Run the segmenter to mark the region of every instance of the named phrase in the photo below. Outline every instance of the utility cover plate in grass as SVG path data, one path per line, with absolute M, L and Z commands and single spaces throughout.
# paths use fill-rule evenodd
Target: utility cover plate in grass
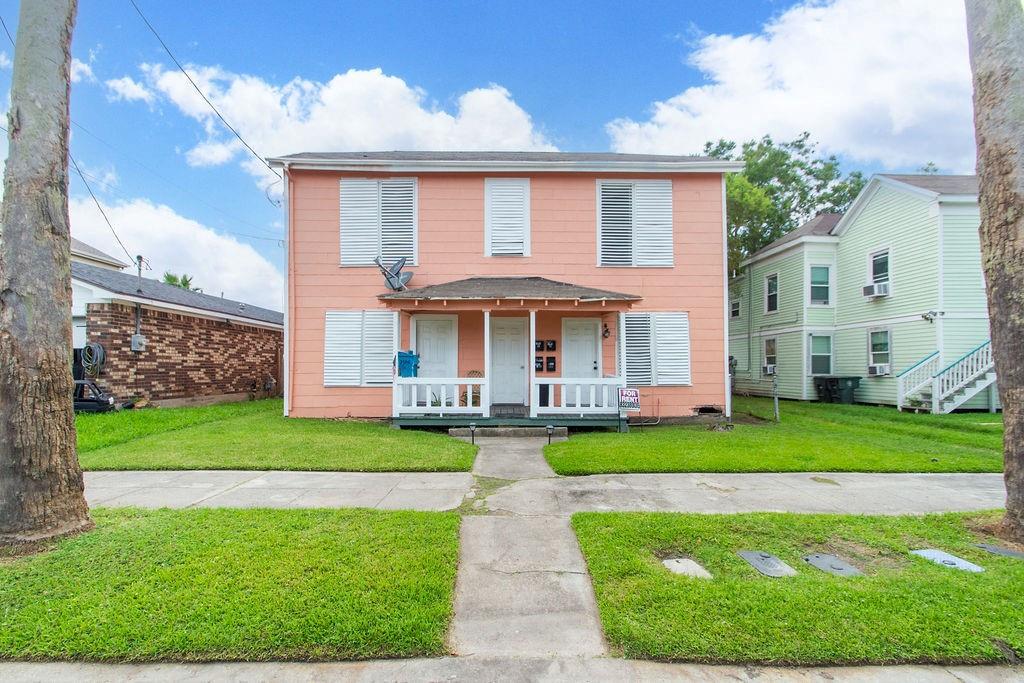
M 707 570 L 694 560 L 687 558 L 667 558 L 661 562 L 667 569 L 673 573 L 701 579 L 712 579 L 713 577 Z
M 990 553 L 1020 560 L 1024 560 L 1024 552 L 1022 552 L 995 545 L 987 544 L 976 544 L 976 547 L 983 549 Z
M 739 551 L 737 554 L 745 560 L 758 571 L 762 574 L 774 578 L 779 578 L 798 575 L 794 569 L 777 557 L 768 553 L 761 551 Z
M 846 577 L 859 576 L 864 575 L 859 569 L 835 555 L 819 553 L 815 553 L 803 557 L 804 561 L 818 569 L 834 575 Z
M 983 568 L 968 561 L 938 549 L 923 549 L 912 551 L 910 553 L 927 559 L 939 565 L 947 567 L 975 573 L 985 572 Z

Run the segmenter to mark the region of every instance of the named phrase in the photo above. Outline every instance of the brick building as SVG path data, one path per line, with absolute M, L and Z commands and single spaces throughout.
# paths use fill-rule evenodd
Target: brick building
M 78 349 L 93 342 L 102 346 L 105 358 L 96 380 L 100 386 L 121 400 L 142 397 L 161 404 L 203 403 L 280 393 L 283 316 L 280 312 L 180 288 L 74 257 L 72 264 L 74 348 Z

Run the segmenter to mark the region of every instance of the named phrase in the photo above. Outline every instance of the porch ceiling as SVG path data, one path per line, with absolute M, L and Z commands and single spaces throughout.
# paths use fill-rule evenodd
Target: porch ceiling
M 418 304 L 422 302 L 438 302 L 507 301 L 523 302 L 536 301 L 582 304 L 609 303 L 627 306 L 643 298 L 637 295 L 621 293 L 556 281 L 541 277 L 473 277 L 460 280 L 383 294 L 378 298 L 388 304 Z

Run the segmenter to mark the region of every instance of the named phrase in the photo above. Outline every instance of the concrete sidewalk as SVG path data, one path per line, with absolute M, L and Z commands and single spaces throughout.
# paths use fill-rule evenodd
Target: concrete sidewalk
M 0 663 L 0 679 L 8 683 L 71 681 L 78 683 L 106 683 L 110 681 L 129 681 L 133 683 L 180 682 L 184 683 L 265 681 L 307 683 L 334 681 L 359 682 L 397 681 L 401 682 L 442 681 L 574 682 L 579 681 L 669 681 L 700 683 L 724 680 L 757 683 L 865 683 L 881 681 L 911 681 L 915 683 L 997 683 L 1024 680 L 1024 668 L 981 666 L 883 666 L 799 668 L 675 664 L 593 657 L 563 658 L 468 657 L 327 663 L 274 662 L 254 663 L 140 664 Z

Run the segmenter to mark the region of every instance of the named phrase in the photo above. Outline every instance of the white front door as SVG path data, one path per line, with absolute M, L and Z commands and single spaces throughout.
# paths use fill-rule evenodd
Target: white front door
M 491 364 L 489 381 L 492 404 L 507 404 L 526 405 L 526 394 L 527 370 L 526 365 L 527 351 L 526 347 L 527 343 L 526 320 L 522 318 L 501 318 L 491 317 Z
M 563 318 L 563 345 L 562 362 L 563 366 L 561 376 L 567 378 L 596 378 L 600 376 L 600 320 Z M 576 387 L 580 386 L 580 404 L 586 406 L 590 405 L 590 385 L 565 385 L 567 405 L 576 405 Z
M 416 351 L 420 359 L 418 376 L 425 378 L 454 378 L 458 376 L 457 319 L 453 316 L 416 316 Z M 425 404 L 428 400 L 435 404 L 440 400 L 441 390 L 440 385 L 419 387 L 417 398 L 418 402 Z M 446 405 L 453 405 L 455 388 L 451 385 L 446 393 Z

